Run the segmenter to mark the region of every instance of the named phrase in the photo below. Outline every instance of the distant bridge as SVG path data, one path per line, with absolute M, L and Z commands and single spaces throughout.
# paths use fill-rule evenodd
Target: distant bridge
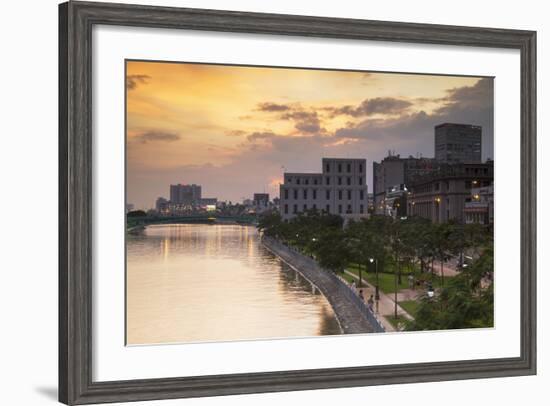
M 127 217 L 127 231 L 136 231 L 144 228 L 148 225 L 161 224 L 192 224 L 196 223 L 203 224 L 232 224 L 257 225 L 259 219 L 255 216 L 228 216 L 215 214 L 201 213 L 201 214 L 181 216 L 155 216 L 133 217 Z

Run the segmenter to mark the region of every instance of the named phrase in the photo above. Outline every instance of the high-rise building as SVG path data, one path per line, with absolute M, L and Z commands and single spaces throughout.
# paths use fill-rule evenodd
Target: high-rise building
M 482 127 L 473 125 L 465 124 L 443 123 L 435 127 L 435 157 L 438 161 L 450 163 L 481 163 L 482 156 L 481 153 L 481 147 Z
M 279 210 L 283 219 L 288 220 L 301 213 L 312 210 L 339 215 L 346 219 L 356 219 L 368 216 L 368 188 L 366 184 L 366 159 L 359 159 L 322 158 L 322 173 L 284 173 L 284 183 L 280 185 L 280 197 Z
M 201 186 L 196 184 L 186 185 L 178 184 L 176 185 L 170 185 L 170 202 L 173 204 L 184 205 L 188 205 L 199 204 L 201 197 Z

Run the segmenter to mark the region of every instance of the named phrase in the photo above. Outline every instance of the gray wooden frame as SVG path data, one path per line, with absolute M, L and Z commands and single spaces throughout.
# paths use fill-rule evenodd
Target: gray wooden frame
M 80 404 L 299 390 L 494 377 L 536 374 L 536 55 L 536 32 L 529 31 L 449 26 L 253 13 L 82 2 L 70 2 L 59 5 L 59 401 L 68 404 Z M 320 37 L 518 49 L 521 55 L 521 214 L 521 298 L 521 356 L 509 358 L 326 369 L 220 375 L 214 376 L 99 382 L 92 381 L 91 301 L 92 285 L 91 203 L 92 173 L 91 91 L 92 28 L 94 24 Z

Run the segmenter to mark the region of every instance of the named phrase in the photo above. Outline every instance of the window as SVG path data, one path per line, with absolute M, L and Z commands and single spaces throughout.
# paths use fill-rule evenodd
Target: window
M 296 189 L 292 192 L 294 192 L 293 195 L 294 195 L 294 199 L 298 199 L 298 190 Z
M 297 206 L 295 203 L 293 206 L 293 213 L 296 214 L 297 212 Z
M 364 212 L 364 207 L 362 203 L 360 206 L 360 214 L 363 214 Z
M 338 199 L 341 200 L 342 200 L 342 190 L 339 190 L 338 193 Z
M 338 213 L 341 214 L 342 212 L 342 205 L 338 205 Z
M 313 181 L 314 185 L 317 185 L 318 184 L 318 180 L 315 178 Z
M 359 182 L 358 183 L 359 185 L 363 185 L 363 178 L 361 177 L 359 177 Z
M 350 190 L 347 191 L 347 196 L 348 200 L 351 200 L 352 198 L 352 191 Z
M 347 185 L 350 186 L 351 184 L 351 177 L 347 177 Z
M 341 173 L 342 171 L 342 166 L 339 162 L 338 167 L 338 172 Z
M 313 189 L 313 199 L 316 200 L 317 198 L 317 190 L 315 189 Z
M 351 171 L 351 165 L 349 162 L 347 165 L 347 172 L 350 173 Z
M 317 209 L 316 204 L 313 204 L 313 210 L 316 211 Z
M 309 184 L 309 180 L 307 177 L 305 180 L 305 184 L 308 185 Z
M 304 212 L 307 211 L 307 204 L 304 204 L 303 206 L 303 210 Z
M 306 199 L 308 198 L 308 191 L 309 190 L 305 189 L 303 191 L 303 198 Z
M 330 205 L 327 204 L 326 207 L 326 212 L 329 213 L 330 213 Z
M 288 179 L 287 177 L 288 183 L 292 183 L 292 177 L 288 177 Z
M 352 213 L 352 209 L 350 204 L 348 204 L 347 209 L 347 213 L 349 213 L 347 214 Z
M 296 183 L 299 184 L 300 184 L 300 178 L 297 178 Z
M 363 172 L 363 168 L 362 164 L 359 164 L 359 172 L 362 173 Z
M 288 199 L 289 198 L 288 195 L 289 197 L 288 189 L 285 189 L 284 192 L 284 199 Z
M 364 200 L 364 192 L 362 189 L 360 192 L 360 200 Z
M 330 171 L 330 166 L 327 162 L 326 167 L 326 172 L 329 173 Z
M 285 204 L 284 207 L 284 213 L 287 214 L 288 214 L 288 204 Z
M 330 177 L 326 177 L 326 185 L 330 185 Z
M 338 177 L 338 185 L 341 185 L 342 183 L 342 178 L 340 177 Z
M 330 198 L 330 190 L 326 190 L 326 199 L 329 200 Z

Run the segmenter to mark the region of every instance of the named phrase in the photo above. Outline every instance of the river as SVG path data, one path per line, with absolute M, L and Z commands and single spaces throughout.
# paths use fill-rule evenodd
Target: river
M 307 281 L 262 246 L 256 229 L 250 226 L 193 224 L 149 225 L 140 235 L 127 235 L 127 341 L 128 345 L 217 341 L 268 338 L 314 336 L 340 334 L 339 326 L 333 311 L 326 299 Z

